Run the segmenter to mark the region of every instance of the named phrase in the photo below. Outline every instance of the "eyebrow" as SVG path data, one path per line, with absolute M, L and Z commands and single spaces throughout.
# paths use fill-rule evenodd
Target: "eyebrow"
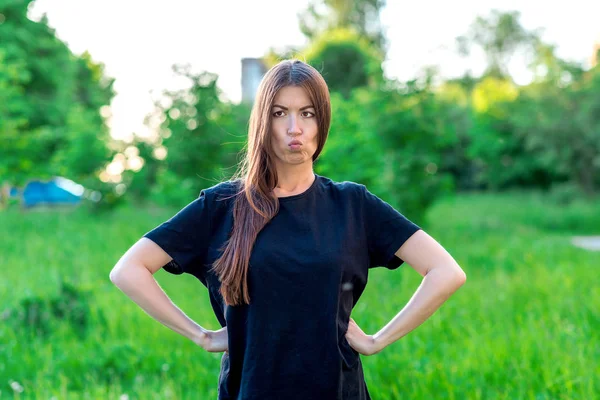
M 313 109 L 316 108 L 312 105 L 307 105 L 300 108 L 300 111 L 302 111 L 306 109 L 313 108 Z M 288 110 L 288 108 L 287 107 L 276 104 L 274 104 L 273 107 L 277 107 L 282 109 L 284 110 Z

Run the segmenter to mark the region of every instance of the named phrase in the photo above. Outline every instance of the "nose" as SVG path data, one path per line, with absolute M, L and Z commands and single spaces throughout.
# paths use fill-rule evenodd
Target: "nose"
M 298 123 L 298 119 L 295 115 L 290 115 L 289 121 L 288 132 L 290 134 L 294 134 L 301 133 L 300 127 Z

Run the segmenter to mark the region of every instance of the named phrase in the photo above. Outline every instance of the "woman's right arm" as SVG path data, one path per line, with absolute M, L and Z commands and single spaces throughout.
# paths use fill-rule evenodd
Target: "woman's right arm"
M 226 344 L 222 343 L 226 327 L 216 331 L 209 331 L 192 320 L 174 304 L 158 284 L 153 275 L 157 271 L 173 259 L 159 246 L 151 240 L 141 237 L 119 260 L 110 272 L 110 280 L 124 293 L 143 309 L 149 315 L 164 325 L 186 337 L 208 351 L 227 351 Z

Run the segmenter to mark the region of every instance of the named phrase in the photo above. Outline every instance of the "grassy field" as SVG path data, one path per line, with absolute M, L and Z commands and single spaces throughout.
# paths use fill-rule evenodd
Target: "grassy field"
M 467 283 L 424 324 L 377 355 L 362 358 L 368 387 L 373 399 L 600 399 L 600 254 L 572 247 L 571 235 L 600 234 L 600 203 L 580 203 L 567 207 L 552 204 L 541 195 L 512 193 L 489 195 L 461 195 L 438 202 L 424 221 L 416 221 L 450 251 L 468 275 Z M 151 319 L 108 280 L 108 273 L 122 253 L 145 232 L 170 216 L 175 210 L 125 208 L 99 218 L 81 211 L 55 213 L 45 212 L 21 213 L 17 210 L 0 213 L 0 264 L 4 270 L 0 285 L 0 399 L 215 399 L 221 354 L 208 353 Z M 377 269 L 370 272 L 369 283 L 352 316 L 365 331 L 372 334 L 383 327 L 407 302 L 423 279 L 407 265 L 395 271 Z M 208 330 L 220 328 L 209 304 L 207 290 L 191 276 L 172 276 L 160 270 L 155 276 L 174 302 Z

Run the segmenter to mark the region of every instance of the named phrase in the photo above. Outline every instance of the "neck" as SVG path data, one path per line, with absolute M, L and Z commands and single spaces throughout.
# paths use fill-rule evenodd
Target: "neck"
M 284 170 L 278 169 L 277 173 L 278 175 L 278 182 L 274 190 L 276 194 L 288 194 L 298 192 L 302 192 L 310 187 L 314 181 L 315 177 L 313 169 L 311 165 L 303 165 L 293 166 L 296 168 L 288 168 Z

